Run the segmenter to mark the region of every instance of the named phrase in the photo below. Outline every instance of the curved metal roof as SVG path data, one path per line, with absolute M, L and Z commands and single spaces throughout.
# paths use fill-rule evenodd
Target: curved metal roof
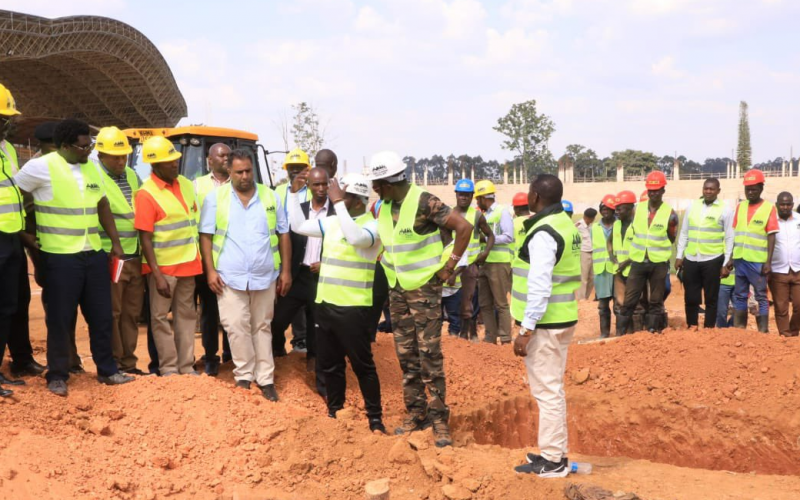
M 79 118 L 95 126 L 115 125 L 121 128 L 144 127 L 172 127 L 187 114 L 187 106 L 168 65 L 154 44 L 139 31 L 120 21 L 96 16 L 75 16 L 52 19 L 0 10 L 0 80 L 14 95 L 18 108 L 23 112 L 23 124 L 29 120 L 39 123 L 47 119 Z M 25 136 L 20 128 L 17 137 Z

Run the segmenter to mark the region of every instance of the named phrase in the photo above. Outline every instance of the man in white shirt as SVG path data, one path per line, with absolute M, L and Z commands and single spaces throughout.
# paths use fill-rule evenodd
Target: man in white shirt
M 594 286 L 594 278 L 592 254 L 593 248 L 591 236 L 591 226 L 594 222 L 597 215 L 597 210 L 590 207 L 585 210 L 581 219 L 574 224 L 581 236 L 581 286 L 577 292 L 576 295 L 579 300 L 589 300 Z
M 783 192 L 777 196 L 777 208 L 779 231 L 776 235 L 774 252 L 771 263 L 772 267 L 769 277 L 769 284 L 774 304 L 776 322 L 780 335 L 790 337 L 798 336 L 800 332 L 800 216 L 793 211 L 794 202 L 791 193 Z M 789 307 L 792 303 L 792 313 L 790 318 Z
M 702 197 L 694 202 L 686 212 L 680 230 L 675 265 L 676 270 L 683 268 L 683 282 L 685 289 L 685 306 L 687 325 L 695 330 L 698 326 L 699 307 L 704 298 L 705 306 L 704 328 L 715 328 L 717 307 L 721 278 L 728 276 L 729 270 L 725 264 L 730 262 L 734 244 L 733 213 L 719 198 L 720 186 L 718 179 L 709 177 L 704 183 Z

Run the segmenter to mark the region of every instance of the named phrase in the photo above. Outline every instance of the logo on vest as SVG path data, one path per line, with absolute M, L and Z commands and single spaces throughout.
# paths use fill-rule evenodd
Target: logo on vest
M 581 235 L 577 233 L 573 235 L 572 246 L 572 251 L 580 251 L 582 240 Z
M 660 229 L 665 229 L 665 226 L 662 224 L 652 224 L 651 227 L 657 229 L 662 230 Z
M 710 221 L 714 221 L 717 219 L 712 215 L 706 215 L 705 218 L 705 220 Z
M 86 186 L 87 189 L 94 190 L 99 190 L 100 188 L 98 184 L 94 183 L 87 183 Z
M 757 226 L 763 226 L 765 225 L 765 221 L 760 219 L 755 219 L 755 218 L 751 220 L 751 224 L 753 224 Z
M 275 212 L 276 209 L 275 206 L 269 206 L 265 207 L 266 212 Z
M 403 237 L 410 237 L 413 233 L 412 229 L 410 228 L 404 228 L 399 231 L 399 235 Z

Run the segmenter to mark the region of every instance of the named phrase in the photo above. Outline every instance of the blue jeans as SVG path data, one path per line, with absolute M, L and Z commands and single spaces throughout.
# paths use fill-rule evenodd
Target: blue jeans
M 734 264 L 736 271 L 736 278 L 733 299 L 734 309 L 738 311 L 748 311 L 747 302 L 750 286 L 754 288 L 754 295 L 759 307 L 759 315 L 764 316 L 768 315 L 769 311 L 769 305 L 767 297 L 767 277 L 761 274 L 762 264 L 749 262 L 742 259 L 735 259 Z
M 734 285 L 728 285 L 720 284 L 717 306 L 716 327 L 719 328 L 727 328 L 733 325 L 733 319 L 728 317 L 728 307 L 731 301 L 734 290 Z
M 448 322 L 448 332 L 452 335 L 459 335 L 461 328 L 461 320 L 460 315 L 462 291 L 460 288 L 456 293 L 448 297 L 442 297 L 442 303 L 443 319 Z

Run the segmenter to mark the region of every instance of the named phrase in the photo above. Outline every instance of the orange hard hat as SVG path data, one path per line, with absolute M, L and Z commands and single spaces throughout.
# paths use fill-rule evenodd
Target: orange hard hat
M 631 191 L 625 190 L 617 194 L 615 198 L 615 205 L 618 206 L 621 204 L 635 204 L 637 201 L 635 194 Z
M 513 207 L 521 206 L 528 206 L 528 194 L 521 192 L 519 192 L 514 195 L 512 202 Z
M 602 205 L 611 209 L 615 209 L 616 207 L 615 195 L 611 194 L 606 194 L 603 198 L 601 202 Z
M 743 180 L 744 186 L 749 186 L 754 185 L 761 184 L 765 183 L 765 179 L 764 175 L 762 171 L 758 169 L 752 169 L 745 173 Z
M 647 201 L 649 197 L 648 194 L 648 190 L 646 190 L 642 192 L 639 199 L 640 202 Z
M 647 175 L 645 183 L 647 190 L 657 190 L 662 188 L 666 186 L 667 182 L 666 178 L 663 172 L 659 171 L 652 171 Z

